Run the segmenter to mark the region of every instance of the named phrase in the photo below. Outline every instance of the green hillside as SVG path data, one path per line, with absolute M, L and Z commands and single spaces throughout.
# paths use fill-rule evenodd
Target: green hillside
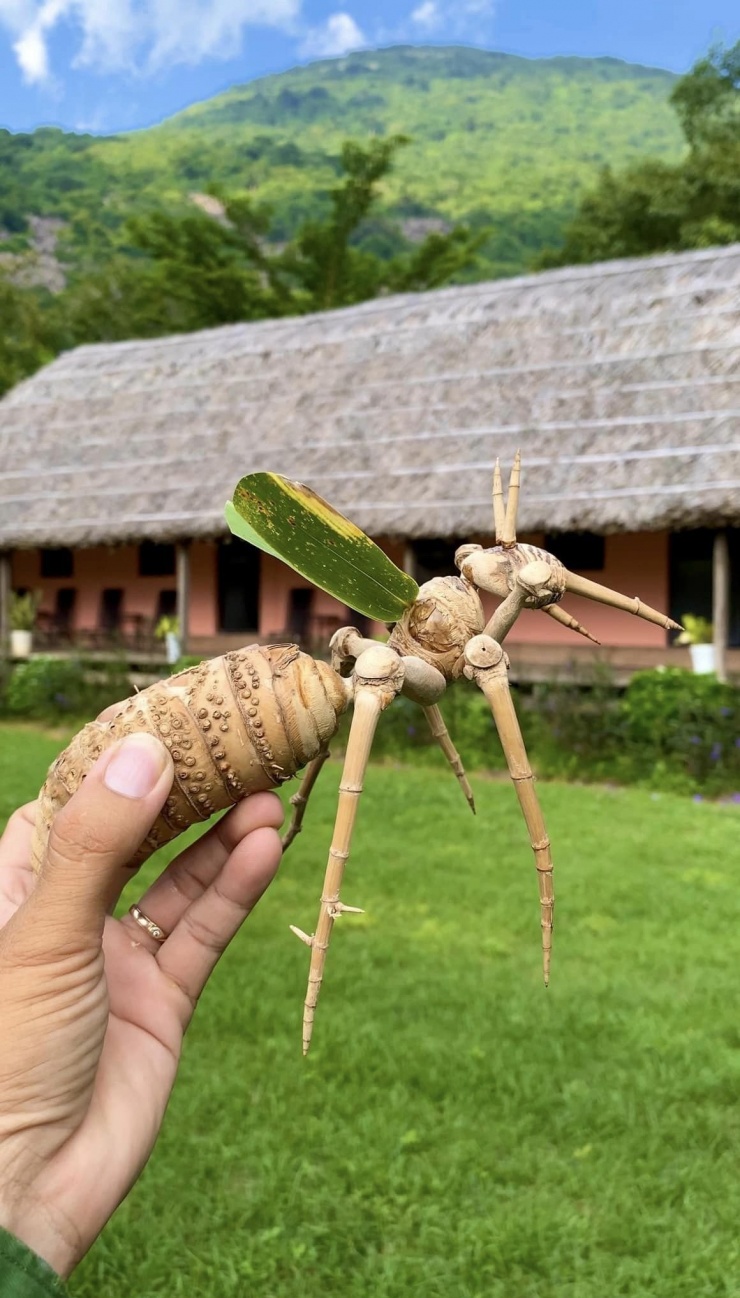
M 401 132 L 411 137 L 386 188 L 385 214 L 365 236 L 378 251 L 418 239 L 438 222 L 458 220 L 493 227 L 480 274 L 505 273 L 521 269 L 539 247 L 556 242 L 579 197 L 606 162 L 619 166 L 646 154 L 675 160 L 682 151 L 681 134 L 667 99 L 675 79 L 672 74 L 608 59 L 526 59 L 472 49 L 400 47 L 317 63 L 242 86 L 190 108 L 158 126 L 130 134 L 107 137 L 78 136 L 47 128 L 26 136 L 0 132 L 0 224 L 11 237 L 2 246 L 7 251 L 23 248 L 28 215 L 59 216 L 69 223 L 60 240 L 59 254 L 73 264 L 85 256 L 98 260 L 118 237 L 126 214 L 150 205 L 178 206 L 214 184 L 230 191 L 243 190 L 274 207 L 273 238 L 286 238 L 306 216 L 324 212 L 325 190 L 335 181 L 341 140 Z

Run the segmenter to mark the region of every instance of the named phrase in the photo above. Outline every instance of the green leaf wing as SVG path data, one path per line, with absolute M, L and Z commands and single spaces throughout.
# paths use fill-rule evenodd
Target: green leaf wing
M 418 586 L 414 579 L 399 569 L 370 538 L 309 488 L 272 473 L 253 473 L 241 479 L 226 509 L 226 518 L 232 532 L 266 552 L 282 560 L 314 584 L 358 612 L 382 622 L 395 622 L 418 595 Z

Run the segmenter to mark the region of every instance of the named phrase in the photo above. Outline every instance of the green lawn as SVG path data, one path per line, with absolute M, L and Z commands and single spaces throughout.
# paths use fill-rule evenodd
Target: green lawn
M 310 1057 L 301 1059 L 299 1029 L 309 953 L 288 933 L 288 923 L 313 928 L 338 781 L 333 763 L 324 773 L 304 832 L 287 857 L 281 877 L 215 976 L 196 1019 L 159 1149 L 144 1177 L 71 1283 L 74 1298 L 180 1295 L 196 1298 L 510 1298 L 695 1298 L 740 1295 L 740 1030 L 737 994 L 738 808 L 632 791 L 551 784 L 539 787 L 554 846 L 558 903 L 552 987 L 541 987 L 536 876 L 513 792 L 505 782 L 474 779 L 479 815 L 472 819 L 453 779 L 441 770 L 373 768 L 360 814 L 345 901 L 367 907 L 367 916 L 344 919 L 335 934 Z M 0 817 L 18 800 L 33 794 L 58 743 L 29 730 L 0 728 Z

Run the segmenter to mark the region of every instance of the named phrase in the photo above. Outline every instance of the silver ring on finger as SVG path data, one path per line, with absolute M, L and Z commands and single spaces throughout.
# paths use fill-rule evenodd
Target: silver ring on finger
M 129 913 L 137 925 L 145 931 L 158 943 L 164 943 L 169 935 L 156 923 L 152 920 L 136 905 L 132 905 L 129 910 Z

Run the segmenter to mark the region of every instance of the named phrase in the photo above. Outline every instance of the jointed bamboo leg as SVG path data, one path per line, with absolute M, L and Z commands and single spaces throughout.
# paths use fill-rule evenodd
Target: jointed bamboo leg
M 463 793 L 473 813 L 476 813 L 474 797 L 463 766 L 462 761 L 453 743 L 448 731 L 441 712 L 436 704 L 423 709 L 431 730 L 432 734 L 439 744 L 455 775 L 458 780 Z
M 349 858 L 353 828 L 375 731 L 380 714 L 399 692 L 403 683 L 403 666 L 399 655 L 384 646 L 374 644 L 372 648 L 361 654 L 356 663 L 354 710 L 342 775 L 333 839 L 328 860 L 317 927 L 314 935 L 310 936 L 295 928 L 291 930 L 312 948 L 310 969 L 303 1021 L 303 1053 L 307 1054 L 310 1044 L 316 1007 L 322 982 L 327 951 L 335 919 L 340 915 L 358 909 L 345 906 L 339 898 L 346 862 Z
M 283 854 L 301 831 L 308 800 L 324 764 L 330 755 L 329 750 L 325 749 L 321 752 L 308 764 L 297 791 L 289 800 L 293 810 L 290 824 L 282 839 Z
M 525 820 L 535 858 L 540 898 L 544 982 L 548 985 L 551 959 L 554 902 L 553 883 L 553 867 L 549 839 L 535 789 L 534 778 L 528 759 L 509 688 L 506 657 L 500 645 L 487 635 L 479 635 L 470 641 L 464 650 L 467 663 L 465 674 L 479 686 L 490 704 L 509 770 Z

